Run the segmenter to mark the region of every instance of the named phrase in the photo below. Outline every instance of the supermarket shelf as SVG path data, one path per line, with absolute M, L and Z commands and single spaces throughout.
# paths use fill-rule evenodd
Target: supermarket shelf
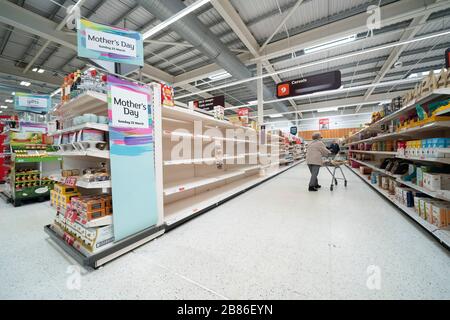
M 208 162 L 215 162 L 217 158 L 202 158 L 198 159 L 190 159 L 172 160 L 168 160 L 164 161 L 164 165 L 166 166 L 173 165 L 184 165 L 201 164 L 205 164 Z M 248 153 L 247 154 L 243 154 L 238 156 L 225 156 L 221 159 L 225 160 L 236 159 L 241 159 L 251 155 L 257 155 Z
M 449 194 L 445 194 L 444 192 L 440 191 L 441 192 L 436 191 L 432 191 L 425 188 L 419 186 L 411 182 L 400 180 L 402 179 L 397 179 L 397 181 L 409 187 L 435 198 L 443 200 L 450 201 L 450 191 Z
M 396 178 L 394 179 L 400 178 L 400 175 L 396 175 L 389 172 L 376 166 L 372 163 L 366 162 L 359 160 L 351 158 L 348 160 L 352 160 L 370 168 L 373 170 L 380 172 L 391 177 Z
M 135 234 L 123 240 L 114 243 L 114 245 L 97 253 L 86 256 L 69 244 L 53 229 L 52 225 L 48 225 L 43 228 L 44 230 L 51 239 L 67 254 L 81 265 L 92 268 L 97 268 L 114 259 L 156 238 L 164 233 L 164 226 L 151 227 Z
M 61 157 L 68 156 L 87 156 L 100 158 L 109 159 L 110 155 L 109 150 L 101 150 L 97 151 L 91 150 L 87 150 L 89 151 L 60 151 L 52 153 L 50 154 L 57 156 L 63 156 Z
M 431 224 L 427 221 L 423 219 L 417 214 L 413 208 L 405 206 L 404 204 L 400 203 L 396 200 L 394 196 L 390 195 L 387 191 L 381 188 L 377 185 L 372 184 L 365 175 L 361 174 L 358 170 L 348 167 L 348 168 L 370 186 L 392 203 L 398 208 L 422 227 L 437 239 L 448 249 L 450 248 L 450 229 L 439 229 L 435 226 Z
M 418 157 L 409 157 L 396 155 L 396 159 L 397 158 L 414 161 L 421 161 L 437 163 L 450 164 L 450 158 L 436 158 Z
M 435 113 L 436 116 L 450 116 L 450 108 L 448 108 L 446 109 Z
M 242 142 L 253 144 L 257 144 L 257 141 L 253 141 L 240 139 L 232 139 L 221 137 L 208 136 L 204 135 L 200 135 L 194 136 L 193 134 L 187 133 L 178 133 L 165 130 L 164 129 L 163 136 L 163 137 L 167 138 L 176 137 L 183 137 L 191 139 L 194 139 L 205 140 L 205 142 L 209 142 L 215 140 L 225 141 Z
M 253 128 L 240 126 L 236 125 L 229 121 L 223 120 L 217 120 L 211 115 L 196 111 L 176 106 L 172 107 L 162 106 L 162 116 L 171 118 L 179 120 L 191 122 L 196 120 L 198 121 L 202 121 L 203 125 L 210 125 L 222 127 L 227 128 L 231 128 L 248 130 L 256 132 Z
M 435 121 L 437 122 L 428 123 L 421 126 L 411 128 L 392 133 L 380 135 L 375 137 L 370 138 L 352 142 L 345 145 L 348 146 L 363 143 L 379 141 L 393 139 L 403 137 L 410 137 L 416 134 L 421 133 L 425 131 L 431 131 L 442 130 L 450 128 L 450 121 Z
M 107 98 L 106 94 L 101 93 L 93 91 L 88 91 L 84 93 L 67 102 L 63 103 L 56 107 L 53 113 L 61 113 L 68 117 L 80 115 L 87 113 L 93 113 L 97 114 L 106 115 L 108 110 L 107 102 Z
M 395 151 L 373 151 L 355 150 L 349 150 L 349 152 L 359 153 L 370 154 L 380 154 L 391 155 L 395 155 L 398 153 Z
M 441 96 L 450 95 L 450 88 L 440 88 L 442 89 L 437 89 L 418 99 L 412 101 L 402 108 L 391 114 L 385 117 L 363 129 L 359 131 L 350 137 L 350 139 L 357 136 L 357 135 L 367 131 L 373 131 L 379 129 L 380 125 L 397 118 L 403 114 L 410 111 L 410 110 L 414 109 L 417 104 L 423 104 L 433 100 Z
M 300 163 L 299 161 L 290 166 L 280 169 L 274 173 L 265 177 L 260 177 L 256 175 L 248 177 L 244 182 L 241 180 L 228 184 L 219 188 L 215 188 L 211 190 L 186 199 L 180 200 L 165 206 L 164 211 L 165 220 L 167 227 L 166 232 L 185 222 L 211 209 L 212 209 L 234 197 L 247 191 L 263 182 L 268 180 Z
M 56 155 L 49 155 L 51 156 L 41 157 L 34 157 L 18 158 L 16 157 L 14 161 L 17 163 L 33 163 L 46 162 L 57 161 L 61 161 L 62 159 L 60 156 Z
M 243 175 L 247 172 L 243 170 L 230 170 L 228 171 L 223 171 L 226 173 L 209 175 L 187 179 L 185 180 L 167 184 L 164 189 L 164 195 L 167 196 L 186 191 L 201 187 L 228 179 Z
M 59 135 L 64 133 L 77 131 L 82 130 L 87 128 L 92 129 L 100 130 L 105 132 L 109 131 L 109 125 L 107 124 L 93 123 L 84 123 L 84 124 L 56 131 L 48 134 L 50 136 Z
M 112 188 L 111 187 L 111 182 L 110 180 L 106 181 L 102 181 L 88 182 L 80 180 L 77 180 L 76 186 L 87 189 Z M 60 183 L 64 183 L 65 178 L 61 177 L 61 175 L 57 174 L 51 174 L 50 176 L 49 174 L 49 179 Z

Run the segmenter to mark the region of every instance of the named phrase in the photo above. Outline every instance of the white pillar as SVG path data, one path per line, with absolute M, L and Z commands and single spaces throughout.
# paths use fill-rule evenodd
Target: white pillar
M 257 99 L 258 103 L 257 108 L 257 113 L 258 125 L 261 126 L 264 122 L 264 118 L 263 101 L 264 97 L 263 96 L 263 79 L 261 78 L 257 80 Z M 257 64 L 257 75 L 260 76 L 262 75 L 262 63 L 260 62 L 258 63 Z

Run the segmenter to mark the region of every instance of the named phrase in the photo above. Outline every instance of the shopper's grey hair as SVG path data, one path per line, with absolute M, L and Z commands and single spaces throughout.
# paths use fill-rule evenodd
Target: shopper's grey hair
M 321 138 L 321 133 L 319 132 L 315 132 L 317 133 L 313 133 L 312 138 L 313 140 L 317 140 Z

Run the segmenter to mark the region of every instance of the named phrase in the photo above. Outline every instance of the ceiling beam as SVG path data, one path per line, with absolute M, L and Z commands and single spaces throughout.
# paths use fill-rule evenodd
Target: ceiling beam
M 394 64 L 399 58 L 402 53 L 407 47 L 407 45 L 401 45 L 403 46 L 394 47 L 389 56 L 385 61 L 380 71 L 374 79 L 373 83 L 377 83 L 381 81 L 390 70 Z M 416 17 L 411 21 L 410 25 L 411 29 L 406 30 L 401 37 L 399 41 L 404 41 L 408 40 L 413 39 L 423 26 L 423 25 L 427 20 L 431 13 L 425 13 L 424 15 Z M 375 89 L 375 87 L 370 87 L 364 95 L 364 102 L 368 99 Z M 356 114 L 361 108 L 360 104 L 355 110 Z
M 34 34 L 49 41 L 54 42 L 69 48 L 75 51 L 77 51 L 76 37 L 68 37 L 65 32 L 57 29 L 60 24 L 54 22 L 30 11 L 7 1 L 0 1 L 0 22 L 6 23 L 31 34 Z M 145 64 L 142 71 L 156 80 L 171 83 L 173 83 L 174 78 L 169 74 L 152 66 Z M 67 65 L 72 59 L 63 64 Z
M 24 70 L 11 64 L 2 64 L 2 66 L 0 69 L 0 73 L 24 79 L 28 79 L 33 81 L 37 81 L 50 84 L 57 86 L 61 86 L 61 82 L 60 78 L 52 76 L 51 74 L 45 73 L 41 73 L 43 74 L 33 72 L 33 73 L 28 74 L 25 76 L 22 71 Z
M 232 5 L 229 0 L 212 0 L 212 6 L 216 9 L 226 22 L 241 40 L 249 50 L 251 54 L 255 57 L 260 57 L 260 47 L 258 43 L 252 34 L 243 21 L 238 13 Z M 262 64 L 266 70 L 270 73 L 276 72 L 275 71 L 272 66 L 267 60 L 263 60 Z M 281 82 L 280 76 L 276 75 L 272 75 L 272 79 L 277 83 Z M 295 109 L 296 105 L 293 100 L 289 100 L 289 102 Z
M 251 54 L 246 53 L 238 55 L 239 59 L 246 64 L 254 64 L 260 59 L 270 59 L 285 55 L 304 48 L 322 43 L 339 37 L 362 32 L 367 32 L 367 25 L 366 24 L 368 16 L 365 12 L 319 27 L 303 32 L 289 38 L 273 42 L 267 45 L 264 51 L 264 56 L 255 59 Z M 427 6 L 423 1 L 411 0 L 401 0 L 381 7 L 382 25 L 387 25 L 415 18 L 417 16 L 421 16 L 426 12 L 436 12 L 450 8 L 450 2 L 447 1 Z M 179 85 L 185 83 L 205 78 L 210 75 L 221 71 L 222 69 L 215 64 L 211 64 L 206 66 L 184 73 L 175 77 L 175 85 Z
M 57 30 L 58 24 L 52 21 L 8 1 L 0 1 L 0 22 L 7 24 L 31 34 L 34 34 L 50 41 L 58 43 L 73 50 L 77 50 L 76 42 L 65 34 L 62 30 Z

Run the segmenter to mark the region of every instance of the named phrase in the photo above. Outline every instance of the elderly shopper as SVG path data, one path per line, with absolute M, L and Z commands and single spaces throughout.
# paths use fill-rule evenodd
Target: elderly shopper
M 323 165 L 322 158 L 323 157 L 328 155 L 332 153 L 327 149 L 325 145 L 321 140 L 322 139 L 321 134 L 318 132 L 312 135 L 313 142 L 309 143 L 307 151 L 306 160 L 308 166 L 311 173 L 311 176 L 309 184 L 309 191 L 317 191 L 321 187 L 318 183 L 317 177 L 319 173 L 320 167 Z

